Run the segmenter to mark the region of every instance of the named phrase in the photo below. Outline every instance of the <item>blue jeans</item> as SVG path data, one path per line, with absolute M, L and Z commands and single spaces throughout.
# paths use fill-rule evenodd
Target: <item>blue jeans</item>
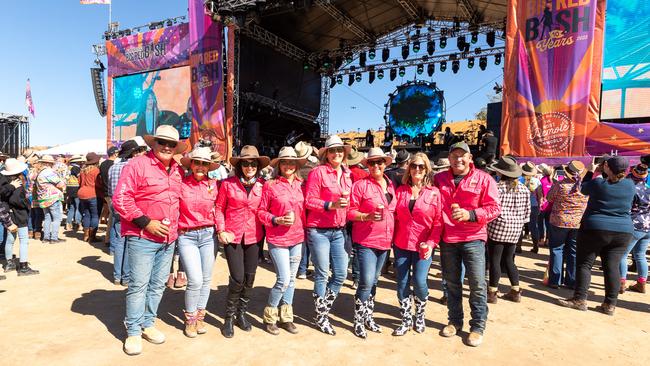
M 427 278 L 432 260 L 432 256 L 425 260 L 420 258 L 419 252 L 406 250 L 394 246 L 395 264 L 397 283 L 397 296 L 400 301 L 411 296 L 411 282 L 413 282 L 413 292 L 418 299 L 425 301 L 428 299 L 428 293 Z
M 80 199 L 80 207 L 82 214 L 82 225 L 84 229 L 92 228 L 97 230 L 99 222 L 99 218 L 97 198 L 92 198 L 90 199 Z
M 382 250 L 365 247 L 365 246 L 355 243 L 354 246 L 358 255 L 359 267 L 359 284 L 355 296 L 363 302 L 367 301 L 370 296 L 374 296 L 376 293 L 376 285 L 382 269 L 387 257 L 389 250 Z
M 307 268 L 309 264 L 310 256 L 309 246 L 305 244 L 306 245 L 302 245 L 301 259 L 300 262 L 298 269 L 298 274 L 306 274 L 307 272 Z
M 114 266 L 114 280 L 121 281 L 123 284 L 128 283 L 129 277 L 129 264 L 128 255 L 127 255 L 125 238 L 121 237 L 120 234 L 121 224 L 118 216 L 118 219 L 113 221 L 113 225 L 110 232 L 110 243 L 113 254 Z
M 72 224 L 81 224 L 82 217 L 80 207 L 80 201 L 78 197 L 76 198 L 70 198 L 68 201 L 67 219 L 67 223 Z
M 48 207 L 43 209 L 44 216 L 43 225 L 43 240 L 58 240 L 59 229 L 62 219 L 62 207 L 60 201 L 56 201 L 55 203 Z M 35 231 L 37 226 L 35 224 Z
M 330 229 L 308 228 L 307 233 L 308 243 L 315 269 L 314 276 L 314 293 L 320 297 L 324 297 L 326 292 L 327 287 L 337 296 L 346 278 L 349 257 L 345 249 L 345 240 L 344 229 Z M 330 268 L 331 263 L 332 275 L 328 281 L 328 275 Z
M 214 246 L 214 228 L 211 227 L 198 230 L 187 232 L 179 236 L 178 241 L 178 247 L 180 256 L 188 281 L 185 293 L 185 311 L 192 313 L 198 309 L 205 310 L 210 293 L 210 286 L 215 259 Z
M 540 213 L 539 206 L 531 206 L 531 211 L 530 215 L 529 228 L 532 240 L 534 245 L 537 245 L 539 241 L 540 237 L 540 230 L 538 224 L 538 218 Z
M 31 227 L 31 229 L 35 232 L 39 232 L 43 230 L 44 212 L 43 208 L 37 207 L 32 207 L 30 211 Z
M 469 301 L 471 312 L 470 331 L 482 334 L 485 328 L 488 314 L 487 299 L 487 286 L 485 276 L 485 243 L 480 240 L 450 244 L 442 242 L 440 246 L 441 250 L 441 263 L 443 276 L 447 283 L 448 293 L 447 305 L 449 323 L 462 328 L 464 316 L 462 302 L 462 263 L 466 268 L 470 290 Z
M 632 253 L 637 269 L 637 279 L 644 279 L 639 282 L 645 282 L 648 276 L 648 265 L 646 256 L 646 252 L 650 241 L 650 232 L 637 231 L 635 230 L 633 234 L 633 238 L 629 244 L 625 253 L 621 261 L 620 267 L 621 279 L 627 279 L 627 258 L 630 252 Z
M 443 296 L 448 298 L 448 288 L 447 283 L 443 276 L 441 283 L 442 291 L 443 292 Z M 463 283 L 465 277 L 466 269 L 464 264 L 461 260 L 461 283 Z M 442 256 L 441 259 L 442 261 Z
M 129 259 L 129 282 L 126 297 L 126 311 L 125 322 L 128 336 L 139 336 L 143 328 L 153 327 L 157 311 L 165 286 L 175 247 L 174 243 L 166 245 L 138 237 L 126 236 L 127 255 Z
M 576 244 L 578 229 L 564 228 L 550 225 L 549 236 L 550 259 L 549 268 L 549 277 L 548 284 L 558 286 L 562 284 L 573 289 L 575 285 L 576 261 Z M 564 265 L 567 267 L 563 270 Z
M 12 258 L 13 252 L 13 243 L 14 245 L 16 235 L 17 235 L 20 242 L 20 250 L 19 254 L 20 262 L 23 263 L 28 261 L 28 227 L 19 227 L 16 233 L 12 233 L 7 230 L 6 232 L 5 253 L 5 257 L 8 261 Z M 0 231 L 5 231 L 3 226 Z
M 301 256 L 302 248 L 302 243 L 297 244 L 289 247 L 281 247 L 268 243 L 269 252 L 276 272 L 276 281 L 269 294 L 268 305 L 271 307 L 277 307 L 282 303 L 292 305 L 295 288 L 295 281 Z

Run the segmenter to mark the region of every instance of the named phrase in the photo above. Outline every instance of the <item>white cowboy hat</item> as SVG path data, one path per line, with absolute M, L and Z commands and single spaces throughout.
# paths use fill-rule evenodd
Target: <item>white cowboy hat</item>
M 307 142 L 303 141 L 299 141 L 295 146 L 295 150 L 297 157 L 302 158 L 307 158 L 311 155 L 313 151 L 313 147 Z
M 229 162 L 232 166 L 236 166 L 240 160 L 253 159 L 258 160 L 258 171 L 269 165 L 270 158 L 266 156 L 260 156 L 258 151 L 256 147 L 251 145 L 247 145 L 243 147 L 241 151 L 240 156 L 235 157 L 231 157 Z
M 10 158 L 6 160 L 4 168 L 0 173 L 3 175 L 8 176 L 15 175 L 19 174 L 23 172 L 28 168 L 27 164 L 18 160 L 13 158 Z
M 186 150 L 187 145 L 179 140 L 179 132 L 173 126 L 167 125 L 161 125 L 156 128 L 155 135 L 145 135 L 144 140 L 149 146 L 153 148 L 153 143 L 158 139 L 172 141 L 177 142 L 175 153 L 181 153 Z
M 278 163 L 282 160 L 293 160 L 297 161 L 298 166 L 302 166 L 306 163 L 307 159 L 298 157 L 296 152 L 293 147 L 287 146 L 283 146 L 280 150 L 278 157 L 272 160 L 271 160 L 270 164 L 272 167 L 276 167 Z
M 57 163 L 51 155 L 45 155 L 40 158 L 39 158 L 38 162 L 41 163 L 48 163 L 52 164 Z
M 351 145 L 346 145 L 342 142 L 341 138 L 337 135 L 332 135 L 327 138 L 327 139 L 324 147 L 320 149 L 318 153 L 319 159 L 323 159 L 322 158 L 329 148 L 338 147 L 342 147 L 346 150 L 344 151 L 346 158 L 349 153 L 350 153 L 351 149 Z
M 368 151 L 367 155 L 361 162 L 364 166 L 368 166 L 367 164 L 368 160 L 374 160 L 378 158 L 380 158 L 384 159 L 386 166 L 392 165 L 393 159 L 390 155 L 386 155 L 381 148 L 377 147 L 373 147 Z
M 137 143 L 138 147 L 149 147 L 143 138 L 144 137 L 139 136 L 135 136 L 129 139 L 130 140 L 134 141 Z
M 70 160 L 69 162 L 71 163 L 74 162 L 85 162 L 85 157 L 81 155 L 73 155 Z
M 191 151 L 187 157 L 180 158 L 180 164 L 189 169 L 191 165 L 191 161 L 194 160 L 206 162 L 210 163 L 208 170 L 212 171 L 218 168 L 218 163 L 214 162 L 211 157 L 211 149 L 208 147 L 198 147 Z

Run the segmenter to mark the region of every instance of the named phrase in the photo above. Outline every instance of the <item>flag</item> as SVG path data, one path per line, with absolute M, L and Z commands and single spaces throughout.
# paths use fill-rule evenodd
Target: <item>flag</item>
M 93 4 L 111 4 L 111 0 L 80 0 L 80 4 L 84 5 Z
M 35 118 L 35 111 L 31 93 L 30 81 L 31 80 L 27 79 L 26 92 L 26 97 L 25 101 L 26 107 L 30 114 Z

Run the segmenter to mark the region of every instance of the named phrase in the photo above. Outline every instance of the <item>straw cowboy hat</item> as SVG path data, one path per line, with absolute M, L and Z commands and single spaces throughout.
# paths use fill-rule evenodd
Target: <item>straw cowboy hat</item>
M 300 141 L 295 145 L 294 149 L 298 158 L 304 158 L 306 159 L 313 153 L 314 149 L 310 143 L 304 141 Z
M 359 152 L 356 147 L 353 146 L 347 156 L 347 162 L 348 166 L 352 166 L 357 165 L 364 159 L 364 154 Z
M 98 164 L 100 160 L 100 156 L 97 154 L 93 152 L 91 152 L 86 155 L 86 160 L 85 164 L 88 165 Z
M 501 157 L 499 160 L 490 166 L 490 169 L 505 176 L 513 178 L 519 178 L 522 174 L 522 169 L 513 158 L 509 157 Z
M 432 167 L 432 169 L 442 169 L 450 167 L 450 162 L 448 158 L 439 158 Z
M 69 163 L 78 162 L 82 163 L 86 160 L 84 156 L 80 155 L 73 155 L 70 160 Z
M 587 172 L 587 170 L 582 162 L 577 160 L 573 160 L 568 164 L 564 166 L 563 167 L 564 171 L 567 176 L 572 178 L 578 174 L 581 178 L 585 176 Z
M 281 160 L 293 160 L 297 161 L 298 166 L 302 166 L 307 162 L 307 158 L 299 158 L 296 153 L 293 147 L 287 146 L 283 146 L 280 150 L 278 157 L 272 160 L 271 160 L 270 164 L 273 168 L 277 166 Z
M 553 169 L 545 163 L 542 163 L 537 166 L 538 171 L 542 174 L 546 176 L 551 176 L 553 172 Z
M 177 144 L 174 153 L 181 153 L 186 150 L 187 145 L 179 140 L 179 133 L 173 126 L 167 125 L 161 125 L 156 128 L 155 135 L 145 135 L 144 140 L 149 147 L 153 148 L 154 142 L 158 139 L 172 141 L 177 142 Z
M 538 170 L 535 164 L 529 161 L 527 162 L 522 164 L 521 166 L 523 175 L 530 176 L 534 176 L 538 174 Z
M 345 150 L 344 152 L 346 156 L 350 153 L 351 149 L 351 145 L 346 145 L 342 142 L 341 138 L 337 135 L 332 135 L 327 138 L 327 139 L 325 143 L 325 146 L 319 150 L 318 155 L 319 159 L 322 159 L 323 157 L 326 153 L 329 148 L 339 147 L 343 147 Z
M 38 159 L 39 164 L 40 163 L 44 163 L 51 164 L 57 163 L 51 155 L 45 155 Z
M 211 153 L 211 160 L 216 163 L 219 163 L 223 161 L 223 157 L 222 154 L 216 151 L 212 152 Z
M 10 176 L 19 174 L 23 172 L 28 168 L 27 164 L 16 159 L 10 158 L 6 160 L 4 168 L 0 173 L 6 176 Z
M 214 170 L 218 168 L 219 164 L 213 161 L 212 158 L 211 149 L 208 147 L 197 147 L 189 153 L 187 157 L 180 158 L 180 164 L 189 169 L 191 165 L 191 161 L 194 160 L 206 162 L 210 163 L 208 170 L 210 171 Z
M 232 166 L 236 166 L 241 160 L 251 159 L 258 160 L 258 171 L 269 165 L 270 161 L 270 158 L 266 156 L 260 156 L 256 147 L 251 145 L 247 145 L 242 148 L 240 155 L 236 157 L 231 157 L 229 161 Z
M 368 151 L 367 156 L 360 162 L 364 165 L 367 166 L 367 162 L 370 160 L 377 160 L 375 159 L 380 158 L 384 159 L 386 166 L 392 164 L 393 159 L 390 155 L 386 155 L 381 148 L 377 147 L 373 147 Z

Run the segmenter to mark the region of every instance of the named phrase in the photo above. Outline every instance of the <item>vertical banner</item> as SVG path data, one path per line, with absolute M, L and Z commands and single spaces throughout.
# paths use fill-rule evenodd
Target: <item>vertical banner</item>
M 191 97 L 192 101 L 192 114 L 193 118 L 191 140 L 194 145 L 199 139 L 212 141 L 213 151 L 218 151 L 224 157 L 228 156 L 230 151 L 230 132 L 227 128 L 225 121 L 222 60 L 222 34 L 223 28 L 221 23 L 213 21 L 205 11 L 203 0 L 189 0 L 190 36 Z
M 585 155 L 586 136 L 599 121 L 600 88 L 605 0 L 508 0 L 508 8 L 502 130 L 502 153 L 531 157 L 577 156 Z

